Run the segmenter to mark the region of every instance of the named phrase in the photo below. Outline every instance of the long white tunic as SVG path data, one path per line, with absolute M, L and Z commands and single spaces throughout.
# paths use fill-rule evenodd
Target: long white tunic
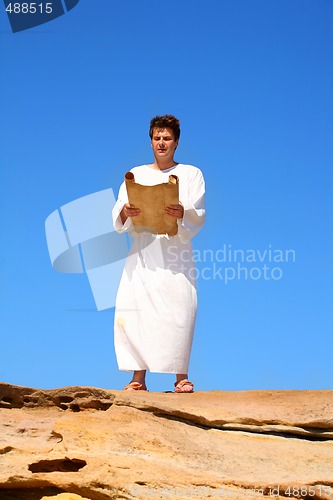
M 192 343 L 197 305 L 197 297 L 195 283 L 195 265 L 193 259 L 191 240 L 203 225 L 205 218 L 204 200 L 205 184 L 201 170 L 191 165 L 180 164 L 162 171 L 153 169 L 146 164 L 132 169 L 136 182 L 143 185 L 153 185 L 168 181 L 170 173 L 179 177 L 179 199 L 184 207 L 184 217 L 178 220 L 178 233 L 174 236 L 135 232 L 131 217 L 122 224 L 120 216 L 121 209 L 128 200 L 125 183 L 121 185 L 118 198 L 113 210 L 113 221 L 116 232 L 128 231 L 134 239 L 122 276 L 117 294 L 114 327 L 115 350 L 119 369 L 127 371 L 148 369 L 152 372 L 167 373 L 187 373 Z

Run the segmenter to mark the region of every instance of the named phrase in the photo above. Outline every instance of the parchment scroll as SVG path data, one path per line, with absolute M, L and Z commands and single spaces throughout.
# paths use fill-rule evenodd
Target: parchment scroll
M 169 205 L 175 205 L 179 203 L 179 190 L 178 177 L 170 174 L 168 183 L 163 183 L 151 186 L 147 186 L 136 183 L 133 172 L 127 172 L 125 175 L 125 182 L 128 195 L 129 203 L 135 207 L 140 208 L 141 213 L 132 219 L 136 231 L 141 232 L 146 231 L 155 234 L 166 234 L 173 236 L 177 234 L 178 230 L 177 219 L 165 213 L 165 208 Z

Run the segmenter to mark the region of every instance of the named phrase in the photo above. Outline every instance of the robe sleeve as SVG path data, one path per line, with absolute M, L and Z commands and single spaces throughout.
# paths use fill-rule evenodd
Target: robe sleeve
M 205 207 L 204 203 L 205 187 L 205 182 L 202 173 L 198 168 L 195 172 L 189 179 L 187 195 L 187 199 L 180 200 L 184 207 L 184 215 L 182 219 L 178 219 L 178 233 L 182 242 L 184 244 L 191 240 L 199 231 L 202 228 L 205 221 Z
M 127 232 L 133 230 L 134 226 L 131 218 L 130 217 L 126 219 L 124 225 L 121 220 L 120 213 L 125 203 L 128 203 L 128 197 L 125 182 L 123 182 L 120 187 L 117 201 L 112 211 L 113 224 L 115 229 L 118 233 L 122 233 Z

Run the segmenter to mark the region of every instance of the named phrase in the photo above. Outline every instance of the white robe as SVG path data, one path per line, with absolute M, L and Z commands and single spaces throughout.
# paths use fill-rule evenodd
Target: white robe
M 135 181 L 143 185 L 153 185 L 168 181 L 170 173 L 179 177 L 179 199 L 184 207 L 184 217 L 177 220 L 178 232 L 176 236 L 154 235 L 147 232 L 139 233 L 134 231 L 132 219 L 128 218 L 123 225 L 119 214 L 123 206 L 128 200 L 125 183 L 121 185 L 117 201 L 113 210 L 113 222 L 116 231 L 120 233 L 128 231 L 134 239 L 122 276 L 117 294 L 114 327 L 115 350 L 119 369 L 127 371 L 140 370 L 163 373 L 187 373 L 192 344 L 197 305 L 197 297 L 195 284 L 196 272 L 192 251 L 191 240 L 204 224 L 205 217 L 204 200 L 205 185 L 202 172 L 192 165 L 180 164 L 162 171 L 144 165 L 131 169 L 135 177 Z

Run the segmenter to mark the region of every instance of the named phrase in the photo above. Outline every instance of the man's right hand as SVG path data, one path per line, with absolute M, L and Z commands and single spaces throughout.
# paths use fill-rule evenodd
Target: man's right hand
M 125 222 L 128 217 L 134 217 L 140 214 L 140 209 L 130 205 L 129 203 L 126 203 L 123 207 L 120 213 L 121 220 L 124 225 Z

